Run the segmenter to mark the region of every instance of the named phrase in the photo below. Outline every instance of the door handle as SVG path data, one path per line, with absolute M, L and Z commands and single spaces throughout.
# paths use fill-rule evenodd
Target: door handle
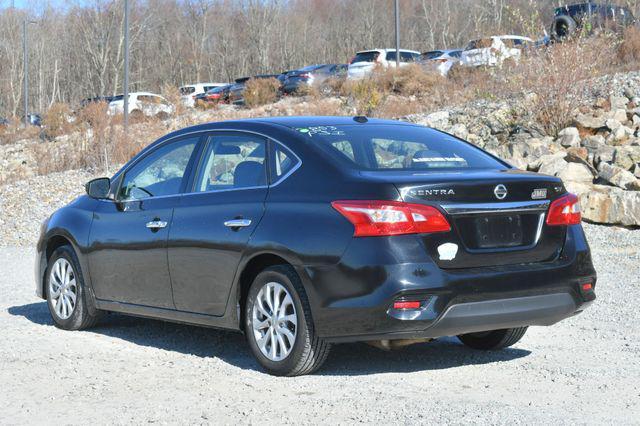
M 247 227 L 251 225 L 252 221 L 249 219 L 232 219 L 234 220 L 229 220 L 224 222 L 225 227 L 236 228 Z
M 165 228 L 167 226 L 167 222 L 165 221 L 155 220 L 146 223 L 146 228 L 148 228 L 154 230 Z

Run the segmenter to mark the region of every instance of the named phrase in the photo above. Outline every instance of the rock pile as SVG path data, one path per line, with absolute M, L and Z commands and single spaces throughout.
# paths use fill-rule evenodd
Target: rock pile
M 594 99 L 591 106 L 576 109 L 573 125 L 560 131 L 556 137 L 546 135 L 535 122 L 527 122 L 527 96 L 520 100 L 497 102 L 479 101 L 464 106 L 422 115 L 408 116 L 407 120 L 446 131 L 471 142 L 508 161 L 518 168 L 561 177 L 568 189 L 581 197 L 584 218 L 593 222 L 629 226 L 640 226 L 640 95 L 640 84 L 637 93 L 629 87 L 625 87 L 622 95 L 612 95 L 605 99 L 601 98 Z

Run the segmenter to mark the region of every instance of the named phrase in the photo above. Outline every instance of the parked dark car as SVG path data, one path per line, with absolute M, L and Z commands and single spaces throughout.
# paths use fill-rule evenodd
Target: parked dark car
M 235 79 L 235 83 L 231 85 L 228 91 L 228 102 L 234 104 L 244 104 L 244 99 L 243 95 L 245 84 L 251 77 L 244 77 L 242 78 Z
M 235 84 L 229 89 L 228 102 L 238 105 L 244 105 L 244 91 L 247 80 L 248 81 L 251 79 L 267 79 L 272 78 L 277 79 L 279 75 L 275 74 L 263 74 L 250 77 L 246 77 L 235 80 Z
M 517 343 L 530 325 L 550 325 L 580 312 L 595 299 L 596 276 L 583 230 L 577 196 L 568 193 L 559 178 L 518 170 L 473 145 L 442 132 L 412 124 L 359 117 L 281 117 L 211 123 L 187 128 L 164 136 L 137 155 L 111 178 L 98 178 L 86 184 L 87 193 L 54 213 L 43 223 L 37 247 L 36 294 L 46 299 L 55 325 L 74 331 L 94 325 L 102 312 L 110 311 L 244 332 L 254 356 L 268 372 L 279 375 L 301 375 L 320 368 L 333 342 L 376 341 L 381 345 L 414 343 L 442 336 L 458 336 L 463 343 L 476 349 L 499 349 Z
M 230 83 L 229 85 L 221 86 L 217 87 L 206 92 L 203 96 L 203 101 L 213 103 L 219 103 L 219 104 L 228 102 L 229 91 L 232 86 Z
M 590 34 L 593 30 L 606 28 L 619 31 L 628 26 L 635 24 L 636 20 L 629 8 L 610 4 L 603 4 L 592 2 L 587 2 L 576 4 L 563 6 L 555 9 L 553 22 L 551 26 L 551 35 L 552 39 L 559 41 L 578 33 Z
M 0 128 L 5 128 L 10 125 L 10 121 L 6 118 L 2 117 L 0 117 Z
M 318 65 L 311 65 L 289 73 L 285 79 L 282 88 L 282 92 L 286 94 L 291 94 L 304 91 L 304 90 L 314 86 L 323 94 L 330 94 L 332 90 L 329 79 L 345 79 L 348 67 L 348 64 L 320 64 Z

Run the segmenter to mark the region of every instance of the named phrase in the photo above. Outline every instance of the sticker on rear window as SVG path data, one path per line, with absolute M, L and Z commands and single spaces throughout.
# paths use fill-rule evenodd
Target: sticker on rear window
M 296 128 L 301 133 L 307 134 L 311 137 L 316 135 L 327 136 L 341 136 L 345 135 L 345 132 L 341 130 L 334 126 L 312 126 L 314 127 Z

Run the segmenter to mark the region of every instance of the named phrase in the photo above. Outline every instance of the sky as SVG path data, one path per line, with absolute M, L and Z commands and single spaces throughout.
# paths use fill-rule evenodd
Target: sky
M 48 5 L 57 9 L 64 9 L 74 5 L 80 5 L 89 3 L 89 0 L 0 0 L 0 8 L 6 8 L 14 6 L 14 7 L 24 9 L 29 9 L 36 12 L 46 8 Z

